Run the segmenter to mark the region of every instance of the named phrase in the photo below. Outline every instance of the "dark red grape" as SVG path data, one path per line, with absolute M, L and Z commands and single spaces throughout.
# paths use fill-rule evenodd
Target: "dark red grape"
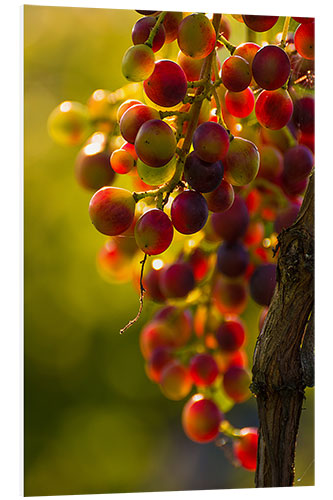
M 293 121 L 298 128 L 304 133 L 309 134 L 313 134 L 314 132 L 315 108 L 314 110 L 315 103 L 314 98 L 310 96 L 305 96 L 295 101 L 294 104 Z
M 180 103 L 186 95 L 187 89 L 187 81 L 185 73 L 179 65 L 173 61 L 165 59 L 155 63 L 155 69 L 149 78 L 144 81 L 144 90 L 148 98 L 157 105 L 165 107 L 172 107 Z
M 161 274 L 160 279 L 160 287 L 162 292 L 166 297 L 171 298 L 179 298 L 187 296 L 190 291 L 194 288 L 195 282 L 193 272 L 191 266 L 187 263 L 183 262 L 179 262 L 164 267 Z
M 183 13 L 181 12 L 167 12 L 167 13 L 163 21 L 163 25 L 166 33 L 166 39 L 165 43 L 170 43 L 176 39 L 178 35 L 178 31 L 179 25 L 181 21 L 183 18 Z
M 276 265 L 269 263 L 265 263 L 258 266 L 255 270 L 251 277 L 250 282 L 250 294 L 253 300 L 260 305 L 265 306 L 269 306 L 274 293 L 276 282 Z
M 205 198 L 199 193 L 195 191 L 184 191 L 175 198 L 171 207 L 171 218 L 174 226 L 181 234 L 192 234 L 197 232 L 204 227 L 208 217 L 208 207 Z
M 247 207 L 244 201 L 240 196 L 236 195 L 232 206 L 227 210 L 223 212 L 213 213 L 211 219 L 212 225 L 215 232 L 223 239 L 227 241 L 234 241 L 244 236 L 246 232 L 249 222 L 249 215 Z
M 148 38 L 152 29 L 155 25 L 157 21 L 155 17 L 143 17 L 138 20 L 135 24 L 132 30 L 132 40 L 134 45 L 144 44 Z M 153 52 L 156 52 L 161 49 L 165 41 L 165 30 L 163 26 L 164 25 L 160 25 L 154 37 L 152 47 Z
M 216 333 L 216 337 L 218 344 L 222 351 L 231 352 L 236 351 L 242 347 L 245 341 L 245 330 L 243 324 L 238 320 L 231 320 L 227 321 L 224 321 L 219 327 Z
M 312 153 L 310 149 L 303 145 L 297 145 L 285 151 L 284 158 L 284 164 L 283 177 L 285 181 L 293 184 L 297 182 L 305 179 L 310 173 L 314 164 L 314 158 Z
M 262 32 L 267 31 L 273 27 L 276 23 L 278 19 L 279 16 L 272 16 L 252 15 L 242 15 L 244 22 L 248 27 L 254 31 L 258 32 Z
M 286 82 L 289 76 L 291 68 L 289 58 L 285 51 L 276 45 L 266 45 L 257 52 L 253 60 L 252 67 L 252 71 L 253 77 L 260 88 L 261 87 L 267 90 L 275 90 L 283 86 Z
M 246 270 L 249 263 L 249 254 L 247 250 L 244 245 L 240 242 L 236 241 L 237 242 L 226 242 L 222 243 L 218 249 L 217 256 L 217 267 L 220 272 L 226 276 L 231 277 L 236 277 L 240 276 L 245 273 Z
M 204 196 L 207 202 L 208 208 L 211 212 L 222 212 L 229 209 L 232 205 L 234 201 L 235 194 L 232 185 L 223 179 L 220 184 L 214 191 L 209 193 L 205 193 Z
M 184 171 L 184 177 L 187 183 L 194 189 L 202 193 L 207 193 L 212 191 L 220 185 L 223 175 L 224 170 L 221 162 L 217 161 L 214 163 L 208 163 L 201 160 L 194 151 L 188 155 L 185 162 Z

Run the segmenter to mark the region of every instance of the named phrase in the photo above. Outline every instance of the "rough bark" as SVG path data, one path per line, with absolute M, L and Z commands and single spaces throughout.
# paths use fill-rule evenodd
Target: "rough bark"
M 259 417 L 259 435 L 257 468 L 255 477 L 256 487 L 292 486 L 294 481 L 294 466 L 296 442 L 305 389 L 306 385 L 313 385 L 313 319 L 314 297 L 314 176 L 312 173 L 298 218 L 292 226 L 281 232 L 278 238 L 277 285 L 264 325 L 257 340 L 254 354 L 252 392 L 256 395 Z

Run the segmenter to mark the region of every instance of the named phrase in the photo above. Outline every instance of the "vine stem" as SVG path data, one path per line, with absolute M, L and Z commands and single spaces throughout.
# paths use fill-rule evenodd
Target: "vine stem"
M 291 17 L 286 16 L 285 19 L 282 34 L 281 43 L 280 41 L 280 45 L 283 49 L 286 45 L 286 41 L 288 33 L 289 25 Z
M 167 13 L 166 11 L 163 11 L 159 16 L 156 23 L 155 24 L 150 33 L 148 38 L 145 43 L 148 47 L 152 48 L 154 38 L 161 24 L 162 24 Z
M 143 260 L 140 262 L 141 266 L 140 283 L 140 296 L 139 300 L 140 304 L 138 312 L 135 318 L 130 321 L 120 330 L 120 334 L 122 334 L 129 328 L 138 321 L 142 312 L 143 306 L 143 300 L 145 292 L 146 291 L 143 285 L 143 279 L 144 267 L 148 256 L 145 252 Z

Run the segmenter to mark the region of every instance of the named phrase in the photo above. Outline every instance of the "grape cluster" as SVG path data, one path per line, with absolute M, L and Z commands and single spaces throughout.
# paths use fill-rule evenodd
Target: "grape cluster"
M 236 46 L 230 43 L 231 26 L 227 15 L 194 13 L 137 11 L 141 15 L 132 29 L 132 45 L 123 56 L 122 73 L 129 83 L 114 92 L 98 89 L 90 97 L 86 105 L 65 100 L 49 116 L 49 131 L 54 140 L 63 145 L 81 145 L 75 164 L 75 175 L 81 187 L 94 191 L 88 208 L 92 223 L 107 239 L 97 255 L 97 269 L 106 280 L 119 283 L 132 280 L 140 296 L 139 314 L 123 330 L 138 320 L 144 298 L 157 304 L 154 314 L 140 332 L 140 347 L 147 375 L 170 400 L 181 400 L 189 396 L 182 413 L 183 428 L 189 438 L 200 443 L 214 441 L 221 432 L 232 441 L 234 457 L 238 464 L 249 470 L 255 470 L 258 435 L 256 428 L 235 429 L 224 415 L 234 406 L 249 399 L 251 376 L 245 348 L 251 333 L 242 315 L 253 301 L 261 307 L 259 329 L 263 326 L 276 286 L 276 264 L 272 249 L 277 244 L 277 234 L 296 220 L 314 161 L 314 99 L 313 94 L 314 18 L 285 18 L 282 32 L 276 33 L 277 16 L 233 15 L 255 33 L 264 33 L 269 43 L 262 44 L 246 41 Z M 164 48 L 170 44 L 177 44 L 177 60 L 163 58 Z

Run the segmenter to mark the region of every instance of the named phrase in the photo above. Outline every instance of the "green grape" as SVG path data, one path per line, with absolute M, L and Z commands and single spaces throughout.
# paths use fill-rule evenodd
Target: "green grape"
M 169 181 L 173 176 L 175 172 L 176 166 L 176 160 L 174 156 L 166 165 L 157 168 L 148 166 L 138 159 L 137 164 L 137 170 L 138 174 L 142 181 L 151 186 L 159 186 Z
M 49 134 L 54 141 L 61 145 L 68 146 L 72 146 L 80 144 L 88 137 L 90 130 L 90 121 L 88 107 L 78 102 L 70 101 L 65 101 L 56 107 L 51 113 L 48 119 L 48 130 Z

